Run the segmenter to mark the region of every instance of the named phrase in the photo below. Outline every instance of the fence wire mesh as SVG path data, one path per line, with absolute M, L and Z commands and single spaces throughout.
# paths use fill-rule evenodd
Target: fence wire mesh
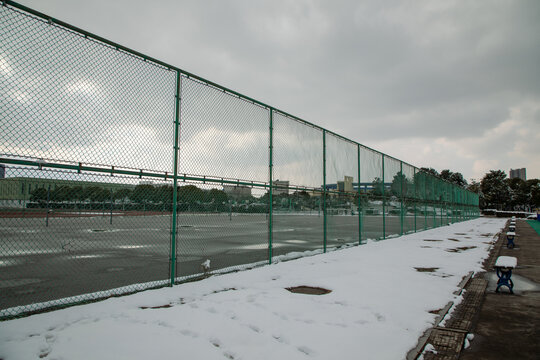
M 4 319 L 46 309 L 158 287 L 233 269 L 239 269 L 427 229 L 478 216 L 478 196 L 435 177 L 408 164 L 203 79 L 9 1 L 0 5 L 0 270 L 0 318 Z

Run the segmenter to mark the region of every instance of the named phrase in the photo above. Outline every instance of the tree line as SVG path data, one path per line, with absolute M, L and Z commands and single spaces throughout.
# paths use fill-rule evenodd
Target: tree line
M 540 208 L 540 179 L 530 179 L 525 181 L 519 178 L 508 178 L 505 172 L 501 170 L 491 170 L 483 176 L 480 182 L 473 181 L 468 187 L 468 189 L 478 194 L 480 199 L 480 209 L 493 209 L 510 211 L 515 210 L 532 211 L 536 208 Z
M 374 178 L 368 194 L 376 197 L 387 196 L 445 201 L 451 201 L 450 195 L 445 200 L 442 194 L 435 191 L 429 186 L 424 186 L 428 180 L 427 174 L 440 178 L 478 194 L 480 199 L 480 209 L 493 208 L 501 210 L 523 210 L 540 208 L 540 179 L 532 179 L 525 181 L 518 178 L 509 179 L 503 170 L 492 170 L 485 175 L 480 182 L 472 181 L 469 185 L 461 173 L 451 171 L 447 169 L 439 172 L 432 168 L 422 168 L 423 172 L 417 172 L 412 180 L 401 173 L 395 174 L 391 184 L 385 186 L 380 178 Z M 169 185 L 160 185 L 142 184 L 134 186 L 109 188 L 105 185 L 80 186 L 58 185 L 54 189 L 40 188 L 35 189 L 31 192 L 30 201 L 35 203 L 35 207 L 43 207 L 48 203 L 111 203 L 132 204 L 142 204 L 147 208 L 152 205 L 171 204 L 173 196 L 173 187 Z M 177 203 L 187 205 L 189 209 L 195 209 L 199 205 L 205 204 L 219 210 L 229 208 L 228 202 L 236 203 L 241 202 L 246 206 L 254 204 L 268 204 L 268 192 L 259 199 L 248 195 L 240 201 L 219 189 L 202 189 L 194 185 L 178 186 L 177 193 Z M 305 207 L 316 208 L 320 206 L 318 197 L 314 197 L 305 191 L 298 191 L 291 194 L 282 194 L 274 197 L 276 205 L 288 203 L 283 199 L 290 199 L 289 204 L 300 204 Z
M 55 202 L 93 202 L 120 201 L 138 203 L 158 203 L 171 202 L 173 195 L 173 187 L 168 185 L 155 186 L 148 184 L 143 184 L 132 187 L 134 188 L 129 187 L 113 189 L 109 189 L 105 186 L 87 186 L 89 187 L 61 185 L 49 190 L 46 188 L 38 188 L 32 191 L 30 195 L 30 200 L 34 202 L 43 202 L 48 200 Z M 216 189 L 205 190 L 192 185 L 178 187 L 177 194 L 177 201 L 187 203 L 206 203 L 210 202 L 219 203 L 227 202 L 229 199 L 228 195 L 222 190 Z

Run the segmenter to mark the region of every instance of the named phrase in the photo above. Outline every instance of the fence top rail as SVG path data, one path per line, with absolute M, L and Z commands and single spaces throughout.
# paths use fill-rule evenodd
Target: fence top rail
M 341 135 L 279 109 L 265 103 L 233 90 L 202 77 L 132 49 L 75 26 L 23 5 L 11 0 L 1 0 L 1 5 L 4 6 L 8 5 L 37 17 L 45 20 L 50 23 L 80 34 L 84 36 L 112 47 L 116 49 L 127 53 L 170 70 L 176 71 L 182 75 L 202 82 L 237 97 L 257 105 L 279 113 L 289 118 L 325 132 L 348 142 L 352 143 L 389 158 L 399 161 L 416 169 L 421 173 L 425 171 L 411 164 L 401 160 L 353 140 L 347 138 Z M 441 181 L 460 187 L 444 179 L 425 172 L 431 176 Z

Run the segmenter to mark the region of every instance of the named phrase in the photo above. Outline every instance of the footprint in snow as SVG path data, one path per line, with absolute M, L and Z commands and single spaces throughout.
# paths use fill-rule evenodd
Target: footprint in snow
M 38 353 L 39 358 L 44 358 L 48 356 L 51 353 L 52 349 L 50 346 L 44 346 L 46 347 L 41 347 L 40 350 L 39 355 Z
M 297 348 L 297 350 L 309 356 L 315 353 L 314 352 L 314 351 L 308 347 L 304 346 L 301 346 Z
M 287 344 L 289 344 L 289 341 L 280 335 L 274 335 L 276 334 L 272 335 L 273 338 L 280 343 Z
M 220 340 L 218 339 L 213 338 L 209 340 L 211 341 L 210 342 L 214 347 L 219 348 L 223 345 L 222 344 Z
M 45 340 L 48 344 L 53 343 L 56 341 L 56 336 L 51 334 L 46 334 L 45 336 Z
M 200 335 L 192 331 L 185 329 L 179 331 L 182 335 L 191 337 L 196 338 Z
M 253 331 L 257 333 L 261 333 L 260 327 L 259 329 L 257 326 L 253 325 L 248 325 L 249 328 Z

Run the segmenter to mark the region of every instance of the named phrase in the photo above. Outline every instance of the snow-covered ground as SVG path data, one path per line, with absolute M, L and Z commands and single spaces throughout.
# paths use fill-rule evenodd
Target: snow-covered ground
M 456 297 L 453 293 L 461 280 L 470 271 L 479 271 L 494 241 L 494 236 L 504 225 L 505 219 L 478 219 L 388 240 L 262 267 L 252 270 L 211 277 L 205 280 L 103 301 L 0 323 L 0 359 L 170 359 L 174 358 L 191 359 L 403 359 L 425 330 L 433 325 L 436 315 L 429 312 L 442 308 Z M 309 295 L 290 293 L 286 288 L 301 285 L 322 287 L 333 291 L 325 295 Z

